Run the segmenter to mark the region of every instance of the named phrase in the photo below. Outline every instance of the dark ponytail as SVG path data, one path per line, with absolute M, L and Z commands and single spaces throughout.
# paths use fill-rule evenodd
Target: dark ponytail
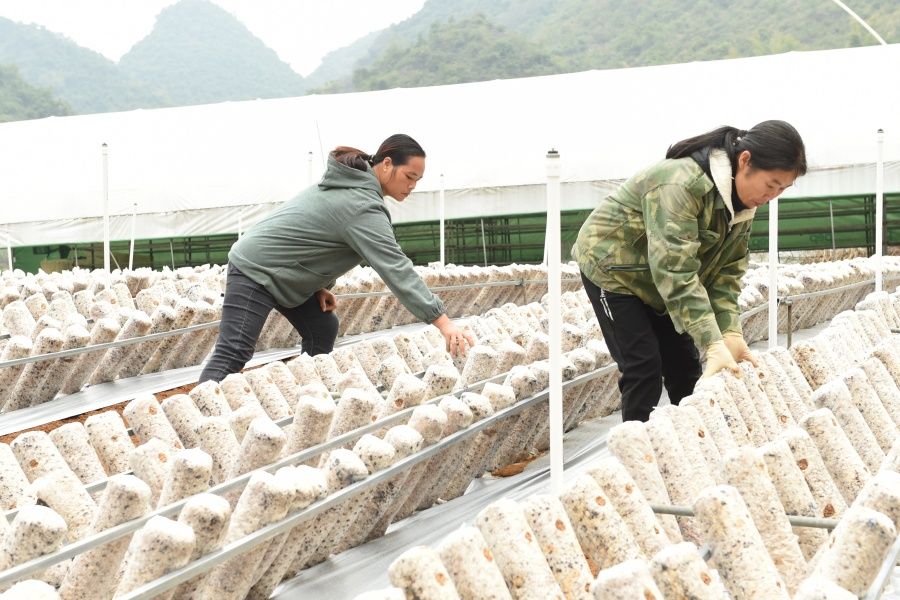
M 358 170 L 366 171 L 368 167 L 372 165 L 372 157 L 361 150 L 352 147 L 344 146 L 339 146 L 330 153 L 330 156 L 340 163 Z
M 381 162 L 386 158 L 391 158 L 393 165 L 403 165 L 407 163 L 410 157 L 426 157 L 425 153 L 421 146 L 412 138 L 405 134 L 395 134 L 384 140 L 374 155 L 370 155 L 356 148 L 345 146 L 340 146 L 334 149 L 330 154 L 336 161 L 347 166 L 363 171 Z
M 785 121 L 769 120 L 758 124 L 749 130 L 742 130 L 732 127 L 725 126 L 697 136 L 680 141 L 670 146 L 666 154 L 666 158 L 685 158 L 705 147 L 720 148 L 725 151 L 732 165 L 734 171 L 737 167 L 737 157 L 745 150 L 750 152 L 750 166 L 762 170 L 777 170 L 792 171 L 799 177 L 807 172 L 805 149 L 802 139 L 796 129 Z

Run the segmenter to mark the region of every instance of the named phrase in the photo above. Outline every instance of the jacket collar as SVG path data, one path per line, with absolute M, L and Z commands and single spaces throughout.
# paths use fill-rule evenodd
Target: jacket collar
M 723 149 L 713 147 L 709 154 L 709 162 L 712 179 L 722 198 L 730 217 L 729 226 L 733 226 L 742 222 L 753 219 L 757 208 L 749 208 L 742 210 L 735 214 L 732 198 L 733 186 L 732 167 L 727 155 Z
M 329 155 L 325 172 L 319 184 L 320 188 L 326 189 L 341 188 L 345 189 L 360 188 L 370 190 L 383 197 L 381 187 L 371 167 L 367 167 L 365 172 L 340 163 Z

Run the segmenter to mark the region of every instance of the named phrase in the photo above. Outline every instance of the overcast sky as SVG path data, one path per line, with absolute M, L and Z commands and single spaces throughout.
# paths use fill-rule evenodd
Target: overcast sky
M 386 2 L 374 2 L 370 0 L 237 0 L 210 0 L 234 15 L 255 35 L 302 75 L 310 74 L 329 51 L 345 46 L 368 33 L 406 19 L 421 8 L 426 0 L 390 0 Z M 52 31 L 65 35 L 80 45 L 98 52 L 116 61 L 138 41 L 150 33 L 156 16 L 164 7 L 174 4 L 177 0 L 0 0 L 0 16 L 16 21 L 39 24 Z

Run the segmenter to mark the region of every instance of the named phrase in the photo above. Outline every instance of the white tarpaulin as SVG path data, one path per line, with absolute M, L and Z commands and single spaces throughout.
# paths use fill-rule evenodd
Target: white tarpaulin
M 562 155 L 562 209 L 592 208 L 614 184 L 642 166 L 662 157 L 670 143 L 726 123 L 745 128 L 774 117 L 792 122 L 804 136 L 812 171 L 787 196 L 819 196 L 874 192 L 875 130 L 885 129 L 886 191 L 900 191 L 900 45 L 893 45 L 548 76 L 447 86 L 242 102 L 34 120 L 0 125 L 0 225 L 14 246 L 101 240 L 103 214 L 101 144 L 109 146 L 109 192 L 113 239 L 127 239 L 133 205 L 139 216 L 135 236 L 145 238 L 237 232 L 239 219 L 246 226 L 320 177 L 323 165 L 322 154 L 337 145 L 354 145 L 372 153 L 385 136 L 403 131 L 418 139 L 428 153 L 428 170 L 417 191 L 403 206 L 390 203 L 397 222 L 438 220 L 437 190 L 442 172 L 447 190 L 447 218 L 543 211 L 546 154 L 552 146 Z

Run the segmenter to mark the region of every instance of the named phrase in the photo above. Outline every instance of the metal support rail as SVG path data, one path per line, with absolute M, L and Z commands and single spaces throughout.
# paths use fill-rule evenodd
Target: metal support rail
M 787 340 L 786 344 L 788 348 L 791 348 L 793 328 L 793 303 L 800 300 L 823 296 L 831 295 L 837 293 L 850 291 L 859 288 L 874 285 L 874 279 L 871 279 L 842 286 L 809 292 L 784 296 L 777 298 L 778 304 L 787 308 Z M 747 319 L 768 309 L 768 304 L 764 302 L 743 312 L 738 316 L 742 319 Z M 895 281 L 900 281 L 900 276 L 895 276 L 897 275 L 886 278 L 888 280 Z M 900 333 L 900 330 L 895 330 L 891 329 L 892 333 Z
M 821 296 L 828 295 L 838 292 L 849 291 L 870 285 L 874 285 L 874 279 L 871 279 L 847 285 L 810 292 L 806 292 L 797 294 L 789 295 L 779 299 L 779 302 L 789 299 L 794 301 Z M 894 275 L 895 276 L 886 277 L 884 281 L 900 281 L 900 276 Z
M 880 598 L 889 579 L 900 557 L 900 536 L 898 536 L 891 547 L 876 576 L 862 600 L 876 600 Z
M 814 297 L 829 295 L 841 292 L 844 292 L 874 284 L 874 279 L 827 289 L 784 296 L 778 298 L 778 303 L 781 304 Z M 762 303 L 741 313 L 740 317 L 747 318 L 767 309 L 767 303 Z M 894 276 L 888 279 L 900 281 L 900 276 Z
M 446 286 L 429 287 L 429 290 L 433 292 L 450 291 L 475 288 L 496 287 L 518 287 L 531 284 L 545 284 L 549 281 L 546 279 L 516 279 L 514 280 L 478 282 Z M 390 289 L 376 292 L 365 292 L 341 294 L 335 295 L 339 299 L 353 299 L 369 297 L 380 297 L 393 295 Z M 561 278 L 562 283 L 572 283 L 580 281 L 578 278 Z
M 83 412 L 71 407 L 61 415 L 58 413 L 48 414 L 46 410 L 42 410 L 37 418 L 20 418 L 20 415 L 41 407 L 46 407 L 55 401 L 74 396 L 70 395 L 60 397 L 48 402 L 18 410 L 0 414 L 0 434 L 8 434 L 53 422 L 60 419 L 74 416 Z M 292 356 L 301 353 L 301 347 L 298 345 L 291 348 L 279 350 L 276 356 L 269 356 L 270 350 L 263 351 L 263 357 L 256 353 L 251 361 L 257 364 L 264 364 L 278 360 L 287 360 L 286 352 Z M 347 346 L 379 336 L 394 330 L 393 329 L 342 336 L 336 343 L 336 348 Z M 93 404 L 90 410 L 101 410 L 133 398 L 135 394 L 129 394 L 122 397 L 108 401 L 98 406 Z M 157 388 L 150 393 L 168 389 L 196 381 L 196 375 L 187 379 L 173 375 L 175 381 L 170 385 Z M 145 377 L 159 376 L 174 372 L 182 372 L 181 368 L 149 374 Z M 115 382 L 106 382 L 99 385 L 109 385 Z M 9 426 L 11 419 L 14 423 L 14 427 Z M 198 364 L 186 369 L 197 368 Z M 133 379 L 137 380 L 145 376 L 143 375 Z M 409 326 L 398 326 L 402 329 Z
M 789 522 L 793 526 L 800 527 L 817 528 L 833 530 L 837 525 L 840 520 L 787 514 Z M 678 516 L 693 517 L 694 513 L 692 508 L 684 506 L 650 504 L 653 512 L 659 514 L 666 514 Z
M 491 425 L 548 398 L 550 390 L 544 390 L 461 430 L 410 456 L 289 516 L 204 556 L 122 597 L 128 599 L 151 598 L 277 535 L 362 492 L 453 445 L 472 436 Z M 157 509 L 144 516 L 118 525 L 78 541 L 66 545 L 58 551 L 28 561 L 0 573 L 0 586 L 17 581 L 51 566 L 138 530 L 155 515 L 169 517 L 178 513 L 190 498 L 186 498 L 162 508 Z M 377 422 L 335 438 L 317 446 L 297 452 L 274 463 L 210 488 L 206 493 L 222 494 L 245 484 L 256 471 L 274 472 L 280 467 L 301 463 L 321 453 L 363 435 L 363 430 L 373 431 L 392 419 L 399 420 L 399 412 Z M 617 368 L 615 364 L 610 364 L 563 383 L 563 388 L 579 385 L 613 371 Z
M 306 456 L 299 460 L 304 461 L 330 450 L 344 445 L 368 433 L 378 431 L 382 428 L 403 421 L 414 411 L 418 405 L 409 407 L 382 418 L 377 421 L 345 433 L 302 451 Z M 473 384 L 450 394 L 458 396 L 466 392 L 471 392 L 483 388 L 485 384 L 498 381 L 505 377 L 508 373 L 503 373 L 493 377 Z M 104 490 L 111 476 L 84 485 L 85 490 L 92 493 Z M 288 456 L 266 467 L 265 470 L 274 470 L 297 461 L 288 460 Z M 293 416 L 288 416 L 273 422 L 282 429 L 293 423 Z M 4 512 L 7 521 L 11 522 L 19 512 L 17 507 Z M 421 405 L 438 403 L 445 394 L 425 401 Z M 131 470 L 113 475 L 132 474 Z M 225 487 L 222 491 L 228 491 L 239 484 L 229 487 Z M 129 428 L 129 434 L 134 432 Z M 225 485 L 231 481 L 219 485 Z
M 31 363 L 64 358 L 90 352 L 137 344 L 216 327 L 220 325 L 221 320 L 217 320 L 168 331 L 131 338 L 39 355 L 32 356 L 0 362 L 0 369 Z M 518 279 L 516 280 L 463 284 L 452 286 L 445 286 L 429 288 L 433 291 L 450 291 L 462 289 L 502 286 L 516 287 L 532 283 L 546 283 L 547 279 L 539 280 L 530 280 Z M 349 299 L 388 296 L 393 295 L 390 290 L 376 292 L 367 292 L 336 295 L 340 299 Z M 575 278 L 563 279 L 564 282 L 576 282 Z
M 220 320 L 216 320 L 205 323 L 190 326 L 183 328 L 136 337 L 99 344 L 92 345 L 39 355 L 32 356 L 0 362 L 0 369 L 34 362 L 38 362 L 73 356 L 89 352 L 137 344 L 192 332 L 216 327 L 220 324 Z
M 789 298 L 786 298 L 778 302 L 786 306 L 787 312 L 786 318 L 787 318 L 786 346 L 789 350 L 792 346 L 793 328 L 793 299 Z
M 884 588 L 900 558 L 900 535 L 898 535 L 884 559 L 878 573 L 861 600 L 878 600 L 883 592 Z M 839 519 L 832 519 L 791 515 L 787 515 L 789 521 L 792 526 L 799 527 L 819 528 L 832 530 L 839 524 Z M 678 516 L 694 517 L 693 509 L 684 506 L 651 504 L 652 511 L 657 514 L 668 514 Z M 708 560 L 710 554 L 708 546 L 704 546 L 701 551 L 704 560 Z
M 0 362 L 0 369 L 24 364 L 74 356 L 87 352 L 103 350 L 142 343 L 220 326 L 221 320 L 210 321 L 210 322 L 158 333 L 50 353 L 32 356 Z M 522 286 L 530 284 L 548 283 L 546 279 L 517 279 L 515 280 L 464 284 L 429 288 L 433 291 L 449 291 L 473 288 L 508 286 Z M 786 296 L 777 299 L 780 305 L 792 301 L 843 292 L 873 284 L 875 280 L 867 280 L 839 287 Z M 340 299 L 356 299 L 360 298 L 389 296 L 393 293 L 387 290 L 376 292 L 365 292 L 336 295 Z M 741 313 L 740 317 L 747 318 L 765 310 L 768 305 L 762 304 Z M 887 281 L 900 281 L 900 276 L 892 276 L 885 279 Z M 577 278 L 562 278 L 563 282 L 578 282 Z
M 741 313 L 739 317 L 745 319 L 767 310 L 768 308 L 768 304 L 764 302 Z

